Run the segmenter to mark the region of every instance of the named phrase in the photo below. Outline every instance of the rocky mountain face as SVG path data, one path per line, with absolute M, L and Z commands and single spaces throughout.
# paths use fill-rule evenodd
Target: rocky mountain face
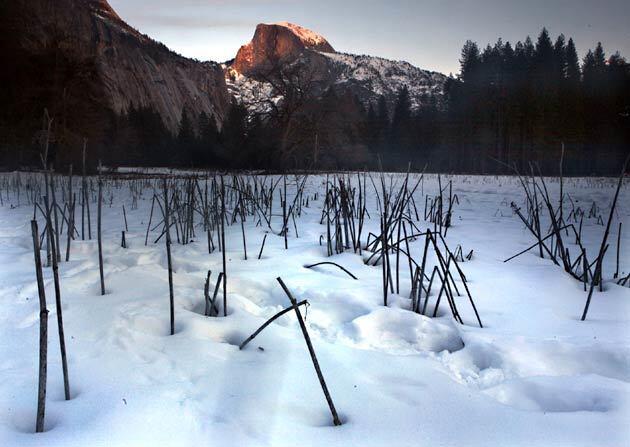
M 392 111 L 399 88 L 406 86 L 409 90 L 412 108 L 416 109 L 431 102 L 440 103 L 447 77 L 440 73 L 423 70 L 403 61 L 394 61 L 371 56 L 337 53 L 324 37 L 314 32 L 290 23 L 269 24 L 261 24 L 257 26 L 253 39 L 241 48 L 233 62 L 226 66 L 226 80 L 232 96 L 252 110 L 259 109 L 263 97 L 275 94 L 281 96 L 269 81 L 279 70 L 294 72 L 298 69 L 312 80 L 310 87 L 316 97 L 332 88 L 340 97 L 349 92 L 356 97 L 366 106 L 370 104 L 375 105 L 382 94 Z
M 97 99 L 107 108 L 118 114 L 125 112 L 131 107 L 149 107 L 158 112 L 168 129 L 175 132 L 180 122 L 182 110 L 186 108 L 196 115 L 205 112 L 221 124 L 229 106 L 229 98 L 221 66 L 213 62 L 200 62 L 183 57 L 171 51 L 163 45 L 138 32 L 123 21 L 105 0 L 11 0 L 20 3 L 24 16 L 29 18 L 22 30 L 20 43 L 24 50 L 36 53 L 54 45 L 79 57 L 95 60 L 96 72 L 93 80 L 103 97 Z
M 259 24 L 256 28 L 252 41 L 240 48 L 231 67 L 236 71 L 244 75 L 254 75 L 272 67 L 276 64 L 290 62 L 290 59 L 299 56 L 305 49 L 329 53 L 334 53 L 332 46 L 321 36 L 305 28 L 286 22 L 275 24 Z
M 218 130 L 229 120 L 233 100 L 244 104 L 249 112 L 279 110 L 291 101 L 290 109 L 274 115 L 277 121 L 265 121 L 288 156 L 296 147 L 316 138 L 318 147 L 340 148 L 357 146 L 366 107 L 384 97 L 391 113 L 399 89 L 405 85 L 409 90 L 412 107 L 417 108 L 431 101 L 439 102 L 445 79 L 443 75 L 422 70 L 407 63 L 366 56 L 339 54 L 323 36 L 290 22 L 257 25 L 252 41 L 240 48 L 234 60 L 229 63 L 201 62 L 180 56 L 127 24 L 105 0 L 12 0 L 0 3 L 0 52 L 10 64 L 10 69 L 0 70 L 0 150 L 6 159 L 32 159 L 37 150 L 33 138 L 41 131 L 44 108 L 54 120 L 52 132 L 63 159 L 56 158 L 58 163 L 80 159 L 84 138 L 90 141 L 94 161 L 109 154 L 111 159 L 148 161 L 155 151 L 163 164 L 169 161 L 172 139 L 182 124 L 182 110 L 188 110 L 186 124 L 192 133 L 199 133 L 202 113 L 214 119 Z M 12 155 L 15 147 L 21 147 L 19 158 Z M 155 149 L 161 141 L 164 147 Z
M 358 96 L 365 103 L 370 102 L 374 103 L 376 97 L 383 95 L 388 104 L 392 105 L 399 90 L 403 87 L 409 88 L 412 109 L 416 109 L 426 104 L 430 101 L 440 101 L 447 77 L 441 73 L 424 70 L 403 61 L 394 61 L 378 57 L 336 53 L 321 54 L 328 59 L 327 64 L 330 70 L 333 83 L 337 88 L 348 89 Z

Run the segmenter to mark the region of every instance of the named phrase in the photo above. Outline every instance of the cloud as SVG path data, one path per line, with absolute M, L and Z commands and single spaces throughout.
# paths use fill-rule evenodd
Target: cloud
M 200 29 L 217 28 L 221 29 L 232 28 L 252 28 L 260 21 L 256 18 L 262 10 L 268 10 L 272 8 L 283 8 L 288 4 L 298 4 L 299 0 L 180 0 L 176 3 L 171 0 L 153 0 L 148 8 L 146 0 L 109 0 L 111 4 L 121 17 L 138 27 L 150 26 L 151 28 L 174 29 Z
M 203 15 L 172 15 L 159 12 L 149 14 L 144 14 L 143 19 L 144 23 L 149 23 L 153 26 L 158 26 L 164 28 L 202 29 L 215 28 L 250 28 L 256 24 L 249 20 L 241 19 L 216 18 Z

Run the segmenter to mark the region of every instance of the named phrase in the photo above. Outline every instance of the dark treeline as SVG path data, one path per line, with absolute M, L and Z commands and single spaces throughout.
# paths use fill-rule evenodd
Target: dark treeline
M 13 54 L 16 67 L 27 67 L 32 76 L 5 73 L 3 81 L 20 87 L 6 92 L 1 99 L 14 108 L 3 107 L 0 117 L 0 164 L 7 166 L 38 164 L 37 129 L 41 129 L 41 113 L 46 106 L 54 119 L 52 160 L 57 166 L 79 161 L 85 132 L 90 136 L 88 156 L 93 166 L 99 159 L 110 165 L 205 167 L 224 169 L 270 169 L 303 168 L 311 169 L 366 168 L 405 169 L 410 161 L 416 169 L 470 173 L 506 173 L 513 167 L 528 173 L 530 161 L 536 162 L 545 173 L 556 174 L 563 144 L 565 174 L 616 174 L 630 147 L 630 64 L 618 53 L 607 56 L 600 43 L 580 61 L 573 40 L 560 35 L 553 41 L 544 28 L 534 43 L 529 37 L 513 45 L 500 39 L 482 49 L 470 40 L 462 48 L 460 75 L 448 78 L 443 96 L 423 98 L 422 107 L 414 109 L 409 91 L 403 86 L 391 107 L 383 97 L 367 106 L 347 92 L 317 88 L 307 67 L 275 73 L 278 91 L 286 100 L 259 113 L 248 114 L 246 105 L 234 103 L 221 124 L 215 117 L 183 110 L 178 130 L 169 132 L 157 111 L 133 105 L 120 116 L 98 104 L 99 92 L 85 89 L 94 63 L 62 54 L 55 45 L 36 58 Z M 52 59 L 65 76 L 60 76 L 53 70 L 42 70 Z M 82 92 L 90 93 L 86 101 L 81 101 Z M 28 90 L 29 96 L 16 94 Z M 64 103 L 53 98 L 63 97 Z
M 630 148 L 630 65 L 617 53 L 607 57 L 601 43 L 588 52 L 580 64 L 573 40 L 560 34 L 553 43 L 547 31 L 543 29 L 535 44 L 528 38 L 514 45 L 500 40 L 482 50 L 473 42 L 467 41 L 462 51 L 460 79 L 450 81 L 447 87 L 446 129 L 456 150 L 449 153 L 453 158 L 449 165 L 452 169 L 487 172 L 501 169 L 491 158 L 526 169 L 528 161 L 538 161 L 545 170 L 552 171 L 557 165 L 561 144 L 565 144 L 565 165 L 569 172 L 586 173 L 612 173 L 618 170 Z
M 207 167 L 234 169 L 270 168 L 274 166 L 267 161 L 271 148 L 265 147 L 263 131 L 267 132 L 257 119 L 249 119 L 246 110 L 241 104 L 233 103 L 220 132 L 215 118 L 204 113 L 194 117 L 189 110 L 183 110 L 179 126 L 175 134 L 169 131 L 158 113 L 147 107 L 136 107 L 132 105 L 128 111 L 121 115 L 111 114 L 104 144 L 108 151 L 99 151 L 99 158 L 111 165 L 122 164 L 140 166 L 168 166 L 202 168 Z
M 368 138 L 371 147 L 384 154 L 397 150 L 397 160 L 411 159 L 419 163 L 428 159 L 434 169 L 460 172 L 497 173 L 510 171 L 512 166 L 529 173 L 529 162 L 537 162 L 543 171 L 556 174 L 563 144 L 565 148 L 564 163 L 566 172 L 574 174 L 616 174 L 630 148 L 630 64 L 617 53 L 607 57 L 601 44 L 589 51 L 580 63 L 573 40 L 561 35 L 553 42 L 547 30 L 543 29 L 535 44 L 529 37 L 513 45 L 500 39 L 493 45 L 488 45 L 482 50 L 473 41 L 467 41 L 462 49 L 460 75 L 456 78 L 449 78 L 445 87 L 444 104 L 429 103 L 413 114 L 410 110 L 408 91 L 401 91 L 391 119 L 387 123 L 384 102 L 368 111 L 371 133 Z

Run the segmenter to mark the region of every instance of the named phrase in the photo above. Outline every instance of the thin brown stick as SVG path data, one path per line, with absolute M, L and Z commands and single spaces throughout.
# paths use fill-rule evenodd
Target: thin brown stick
M 321 386 L 333 418 L 333 425 L 338 426 L 342 424 L 339 418 L 325 381 L 314 350 L 312 343 L 302 316 L 296 299 L 292 295 L 280 277 L 277 277 L 277 280 L 290 300 L 293 308 L 294 309 L 304 337 L 308 349 Z
M 46 305 L 46 300 L 42 269 L 37 221 L 32 219 L 31 224 L 35 265 L 40 307 L 39 355 L 38 401 L 37 409 L 36 426 L 36 433 L 44 432 L 45 405 L 46 395 L 47 365 L 47 333 L 48 311 Z
M 173 279 L 172 267 L 171 246 L 171 241 L 169 223 L 169 212 L 168 191 L 166 177 L 163 180 L 164 210 L 164 217 L 166 237 L 165 242 L 166 240 L 167 259 L 168 267 L 169 295 L 170 321 L 170 334 L 174 335 L 175 331 L 174 316 L 174 302 Z
M 595 286 L 598 279 L 599 279 L 601 289 L 602 275 L 602 267 L 605 250 L 607 246 L 607 241 L 619 194 L 623 181 L 627 166 L 630 161 L 630 153 L 624 163 L 619 178 L 615 194 L 613 199 L 609 216 L 597 259 L 597 263 L 595 269 L 595 275 L 593 279 L 581 319 L 583 322 L 586 318 Z
M 261 259 L 262 254 L 264 249 L 265 243 L 267 236 L 267 234 L 265 234 L 262 242 L 260 250 L 258 255 L 258 259 Z
M 104 276 L 103 267 L 102 244 L 101 218 L 102 214 L 102 179 L 100 173 L 100 161 L 99 163 L 98 191 L 97 225 L 98 239 L 98 247 L 99 267 L 100 277 L 101 295 L 105 295 L 105 291 Z
M 321 262 L 309 265 L 305 265 L 304 267 L 309 269 L 320 265 L 332 265 L 337 267 L 343 271 L 355 280 L 359 279 L 353 274 L 345 268 L 342 266 L 333 262 L 327 261 L 323 261 L 325 262 Z
M 270 324 L 278 318 L 294 309 L 294 307 L 290 306 L 277 313 L 270 318 L 245 340 L 239 345 L 239 350 L 241 350 L 259 334 L 263 330 Z M 304 300 L 297 303 L 297 307 L 308 304 L 308 300 Z
M 51 244 L 52 256 L 52 264 L 55 298 L 59 340 L 63 375 L 65 400 L 70 400 L 69 380 L 68 375 L 67 359 L 63 323 L 61 295 L 57 250 L 58 244 L 56 243 Z M 50 208 L 47 208 L 47 213 L 46 218 L 49 225 L 51 225 L 52 217 Z M 59 235 L 55 234 L 55 238 Z

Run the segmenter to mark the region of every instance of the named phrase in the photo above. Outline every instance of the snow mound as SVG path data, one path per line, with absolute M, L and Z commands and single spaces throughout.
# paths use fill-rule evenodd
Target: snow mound
M 394 354 L 416 354 L 420 352 L 428 352 L 456 351 L 464 347 L 463 343 L 456 328 L 452 325 L 398 308 L 379 308 L 366 315 L 359 317 L 352 321 L 350 333 L 355 346 L 367 349 L 371 349 L 388 352 Z
M 604 383 L 595 376 L 563 376 L 559 377 L 533 377 L 520 380 L 508 381 L 484 392 L 493 397 L 501 403 L 524 410 L 550 412 L 575 412 L 579 411 L 600 412 L 606 412 L 619 408 L 628 398 L 628 393 L 615 384 L 612 380 Z

